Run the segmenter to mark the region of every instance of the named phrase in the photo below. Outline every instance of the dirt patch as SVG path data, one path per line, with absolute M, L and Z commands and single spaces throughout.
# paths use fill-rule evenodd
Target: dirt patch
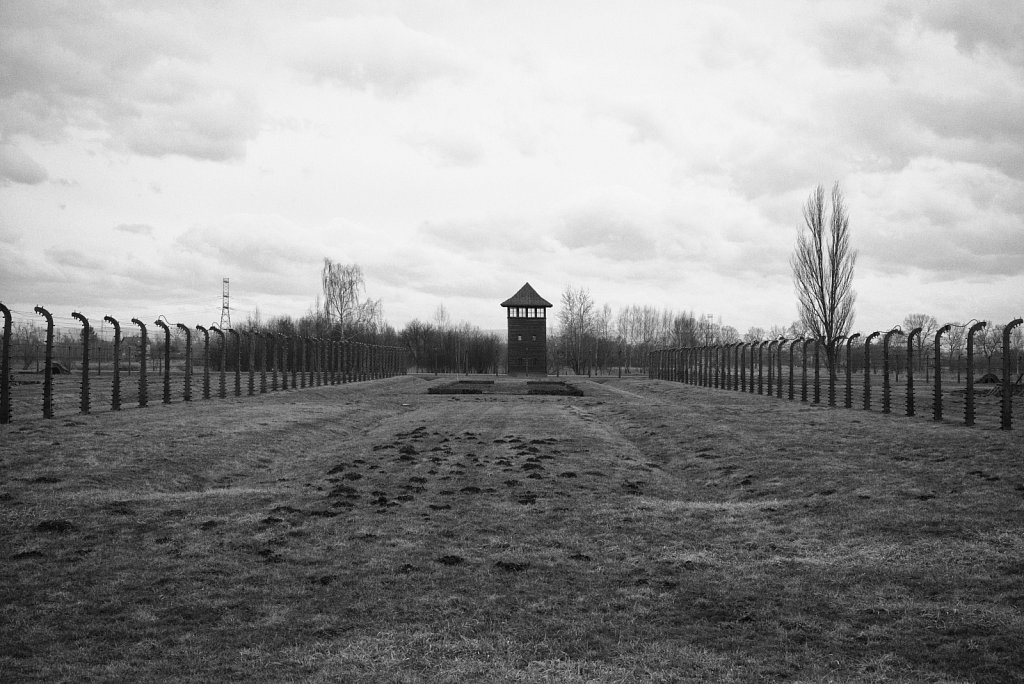
M 552 380 L 541 380 L 525 381 L 507 380 L 500 382 L 472 380 L 461 380 L 453 382 L 430 386 L 427 390 L 429 394 L 474 395 L 502 395 L 585 396 L 582 388 L 576 384 L 564 381 Z

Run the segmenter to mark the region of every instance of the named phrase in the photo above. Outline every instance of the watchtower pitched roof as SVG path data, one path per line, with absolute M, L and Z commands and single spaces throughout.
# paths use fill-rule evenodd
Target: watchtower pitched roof
M 543 298 L 533 289 L 531 285 L 527 282 L 515 295 L 501 303 L 501 307 L 538 307 L 549 308 L 554 306 Z

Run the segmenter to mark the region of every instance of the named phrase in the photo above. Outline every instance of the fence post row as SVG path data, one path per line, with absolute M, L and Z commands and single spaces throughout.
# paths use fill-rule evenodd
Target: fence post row
M 83 414 L 89 414 L 90 410 L 89 383 L 89 339 L 91 329 L 87 318 L 79 312 L 73 312 L 72 317 L 80 321 L 83 326 L 83 331 L 82 335 L 83 345 L 81 390 L 80 405 L 80 412 Z
M 12 316 L 10 310 L 0 302 L 0 312 L 4 316 L 2 346 L 2 353 L 0 353 L 0 424 L 8 424 L 12 418 L 12 414 L 10 394 L 10 384 L 11 378 L 10 365 L 12 330 Z
M 271 374 L 270 391 L 277 391 L 279 371 L 282 390 L 287 390 L 290 365 L 293 389 L 389 378 L 401 373 L 402 348 L 351 341 L 341 338 L 293 337 L 280 333 L 227 329 L 235 343 L 235 396 L 241 396 L 242 341 L 247 345 L 248 396 L 255 395 L 255 375 L 258 362 L 260 377 L 260 394 L 267 393 L 267 373 Z M 655 349 L 648 352 L 648 377 L 712 388 L 765 394 L 765 346 L 768 350 L 767 395 L 783 398 L 783 356 L 785 343 L 789 342 L 788 399 L 795 400 L 795 348 L 801 343 L 801 402 L 809 401 L 808 345 L 814 342 L 814 403 L 820 403 L 821 339 L 815 337 L 788 339 L 783 336 L 773 340 Z M 864 338 L 863 410 L 872 411 L 871 380 L 871 342 L 882 335 L 882 413 L 892 413 L 891 342 L 894 335 L 906 335 L 906 416 L 916 416 L 915 355 L 922 351 L 921 326 L 905 334 L 898 326 L 886 331 L 874 331 Z M 1000 391 L 1000 429 L 1012 429 L 1012 399 L 1019 381 L 1012 382 L 1010 335 L 1024 320 L 1018 317 L 1002 328 L 1002 376 Z M 12 313 L 0 302 L 4 325 L 0 354 L 0 425 L 12 421 L 11 383 Z M 43 418 L 54 418 L 55 334 L 53 316 L 39 305 L 33 310 L 46 320 L 43 391 Z M 976 419 L 975 375 L 976 359 L 975 335 L 988 325 L 977 320 L 968 327 L 966 339 L 966 378 L 964 424 L 973 427 Z M 846 343 L 846 368 L 845 407 L 852 408 L 852 347 L 860 332 L 835 338 L 829 373 L 828 404 L 836 407 L 837 364 L 840 347 Z M 220 398 L 226 398 L 227 338 L 223 329 L 195 326 L 203 335 L 203 399 L 210 399 L 210 331 L 220 336 Z M 91 413 L 90 341 L 94 330 L 84 315 L 76 311 L 70 315 L 82 324 L 80 413 Z M 933 421 L 943 421 L 941 338 L 954 324 L 940 326 L 933 337 Z M 113 367 L 111 411 L 121 410 L 121 346 L 123 341 L 119 322 L 109 315 L 102 319 L 113 326 Z M 148 329 L 138 318 L 130 321 L 140 328 L 138 407 L 148 406 Z M 183 401 L 191 402 L 194 367 L 191 328 L 181 323 L 175 325 L 185 336 Z M 164 329 L 163 403 L 171 403 L 171 327 L 161 318 L 152 323 Z M 747 374 L 748 348 L 750 369 Z

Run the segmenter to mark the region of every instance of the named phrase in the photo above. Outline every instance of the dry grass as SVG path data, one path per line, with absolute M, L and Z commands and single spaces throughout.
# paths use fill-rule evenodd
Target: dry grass
M 978 430 L 639 379 L 579 381 L 587 397 L 428 395 L 422 379 L 407 377 L 372 383 L 20 423 L 0 428 L 2 528 L 0 680 L 153 680 L 468 681 L 549 682 L 714 680 L 1009 681 L 1024 673 L 1024 433 Z

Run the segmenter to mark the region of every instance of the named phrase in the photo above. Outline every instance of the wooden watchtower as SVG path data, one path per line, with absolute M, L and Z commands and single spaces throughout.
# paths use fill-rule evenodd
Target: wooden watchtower
M 547 375 L 546 334 L 546 310 L 553 306 L 535 291 L 527 282 L 517 293 L 500 304 L 507 309 L 508 331 L 508 344 L 507 371 L 509 375 L 532 374 Z

